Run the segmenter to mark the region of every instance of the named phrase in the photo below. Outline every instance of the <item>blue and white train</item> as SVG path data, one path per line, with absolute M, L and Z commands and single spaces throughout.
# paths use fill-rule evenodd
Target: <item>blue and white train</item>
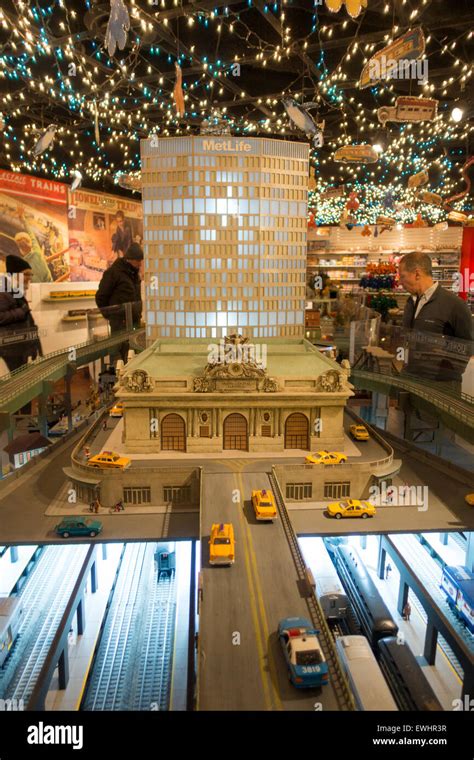
M 469 631 L 474 635 L 474 575 L 464 566 L 445 566 L 443 570 L 440 587 L 446 595 L 448 603 L 453 610 L 461 619 L 465 624 Z

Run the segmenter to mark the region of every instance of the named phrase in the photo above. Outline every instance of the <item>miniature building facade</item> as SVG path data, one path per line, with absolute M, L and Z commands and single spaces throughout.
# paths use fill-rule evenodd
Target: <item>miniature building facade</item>
M 272 339 L 251 344 L 239 336 L 229 336 L 226 340 L 226 352 L 210 358 L 207 339 L 160 339 L 128 363 L 121 375 L 116 392 L 117 398 L 124 402 L 124 423 L 123 442 L 127 453 L 185 452 L 198 454 L 227 451 L 276 452 L 289 449 L 303 451 L 339 447 L 344 444 L 343 414 L 348 397 L 353 394 L 345 371 L 306 340 Z M 239 347 L 268 349 L 264 362 L 257 361 L 251 349 L 245 356 L 232 355 Z
M 141 142 L 145 261 L 145 316 L 148 344 L 159 338 L 218 338 L 240 332 L 251 338 L 303 337 L 304 323 L 306 260 L 307 190 L 309 160 L 309 144 L 262 138 L 237 139 L 227 136 L 152 137 Z

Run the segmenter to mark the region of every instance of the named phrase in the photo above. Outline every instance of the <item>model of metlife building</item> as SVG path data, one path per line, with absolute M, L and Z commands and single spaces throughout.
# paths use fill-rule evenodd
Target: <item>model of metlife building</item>
M 274 139 L 197 136 L 161 138 L 154 135 L 141 143 L 143 209 L 144 213 L 146 320 L 148 345 L 158 338 L 222 338 L 237 332 L 252 338 L 303 337 L 306 269 L 307 194 L 309 159 L 309 144 Z

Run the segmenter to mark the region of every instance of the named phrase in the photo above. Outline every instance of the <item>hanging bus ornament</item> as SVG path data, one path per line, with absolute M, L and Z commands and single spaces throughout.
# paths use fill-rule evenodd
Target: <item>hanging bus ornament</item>
M 319 198 L 321 200 L 333 199 L 334 198 L 343 197 L 345 193 L 345 185 L 341 185 L 337 187 L 332 187 L 327 189 L 320 193 Z
M 380 123 L 384 125 L 388 122 L 410 122 L 433 121 L 437 115 L 438 100 L 427 98 L 421 98 L 406 96 L 398 96 L 394 107 L 383 106 L 377 110 L 377 116 Z
M 432 205 L 439 206 L 443 206 L 443 199 L 441 195 L 432 192 L 426 191 L 418 191 L 414 196 L 420 201 Z
M 363 9 L 367 8 L 368 4 L 368 0 L 326 0 L 326 5 L 329 11 L 333 13 L 337 13 L 345 3 L 348 14 L 354 19 L 358 17 Z
M 429 176 L 427 170 L 423 170 L 413 175 L 408 178 L 408 189 L 420 187 L 425 184 L 429 181 Z
M 338 148 L 333 155 L 333 160 L 337 162 L 350 163 L 375 163 L 378 161 L 379 155 L 370 144 L 363 144 L 361 145 L 348 145 Z
M 411 66 L 410 61 L 414 62 L 423 56 L 425 49 L 425 39 L 421 26 L 410 30 L 371 57 L 362 70 L 358 86 L 362 89 L 373 86 L 384 80 L 395 78 L 406 78 L 407 70 Z

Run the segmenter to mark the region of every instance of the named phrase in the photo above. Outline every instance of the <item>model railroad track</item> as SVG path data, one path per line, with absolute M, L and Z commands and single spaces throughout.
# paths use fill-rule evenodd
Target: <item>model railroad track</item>
M 88 547 L 83 545 L 49 547 L 42 553 L 34 572 L 29 578 L 23 589 L 21 596 L 24 611 L 21 627 L 12 653 L 0 673 L 0 695 L 4 698 L 22 700 L 26 705 L 37 682 L 38 677 L 47 656 L 84 561 Z
M 137 595 L 147 547 L 143 544 L 128 544 L 124 549 L 111 601 L 90 675 L 86 692 L 81 709 L 98 711 L 105 710 L 124 710 L 123 704 L 127 697 L 123 689 L 130 653 L 130 644 L 136 632 L 137 614 Z
M 153 577 L 153 588 L 147 600 L 147 611 L 138 670 L 138 684 L 132 695 L 130 709 L 137 711 L 143 710 L 148 711 L 152 708 L 163 711 L 168 709 L 175 627 L 176 599 L 175 576 L 163 576 L 158 582 L 154 568 Z
M 81 710 L 166 710 L 168 706 L 175 624 L 176 593 L 174 576 L 157 582 L 153 544 L 128 544 L 125 548 L 95 657 Z
M 350 688 L 339 662 L 334 643 L 334 637 L 327 623 L 323 612 L 318 600 L 307 582 L 306 565 L 281 494 L 277 480 L 273 471 L 269 476 L 282 524 L 301 584 L 306 584 L 308 591 L 306 598 L 313 624 L 320 632 L 319 636 L 322 648 L 328 664 L 330 675 L 330 680 L 341 710 L 354 710 L 355 706 Z
M 463 624 L 452 611 L 439 590 L 440 574 L 439 568 L 427 552 L 421 554 L 417 552 L 418 540 L 410 536 L 398 535 L 393 535 L 389 538 L 412 568 L 416 568 L 417 576 L 431 596 L 433 600 L 443 614 L 470 649 L 474 652 L 474 640 L 472 636 Z M 464 671 L 451 648 L 442 635 L 438 635 L 438 643 L 459 676 L 463 679 Z M 422 618 L 426 622 L 427 618 L 426 614 L 416 595 L 412 594 L 411 597 Z
M 462 533 L 456 532 L 448 534 L 450 535 L 450 536 L 457 545 L 465 552 L 467 547 L 467 541 L 465 537 Z

